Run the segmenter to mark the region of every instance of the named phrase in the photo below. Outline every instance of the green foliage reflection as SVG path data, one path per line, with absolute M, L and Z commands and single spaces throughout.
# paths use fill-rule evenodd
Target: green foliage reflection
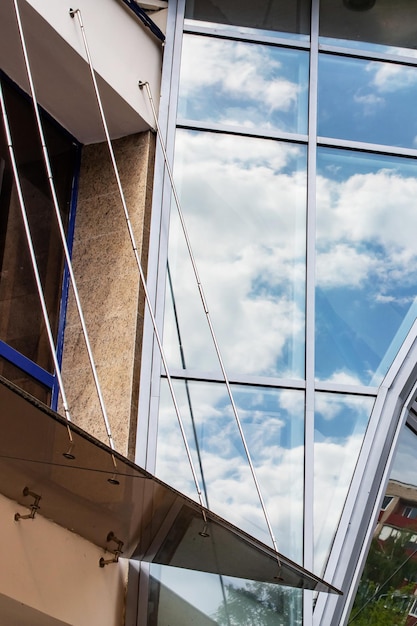
M 393 535 L 383 542 L 374 537 L 361 580 L 348 624 L 356 626 L 408 626 L 417 623 L 417 619 L 410 621 L 409 613 L 412 602 L 415 598 L 414 593 L 416 586 L 417 565 L 415 559 L 417 555 L 417 545 L 411 543 L 412 533 L 398 531 L 397 536 Z
M 229 584 L 225 586 L 226 595 L 224 604 L 220 606 L 215 614 L 215 618 L 220 626 L 301 626 L 302 622 L 301 609 L 302 604 L 301 591 L 262 583 L 253 582 L 239 588 Z

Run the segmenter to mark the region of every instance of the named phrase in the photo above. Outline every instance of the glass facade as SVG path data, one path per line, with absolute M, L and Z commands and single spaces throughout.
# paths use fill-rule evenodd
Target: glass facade
M 164 224 L 169 223 L 169 236 L 158 239 L 161 276 L 158 305 L 163 315 L 164 346 L 192 458 L 207 506 L 267 544 L 272 544 L 206 318 L 212 320 L 247 445 L 280 552 L 319 575 L 340 577 L 341 587 L 360 565 L 358 545 L 344 565 L 341 556 L 352 528 L 365 533 L 377 495 L 368 496 L 383 480 L 381 463 L 393 440 L 398 414 L 386 419 L 383 407 L 396 359 L 414 331 L 417 289 L 414 235 L 417 225 L 417 132 L 414 110 L 417 70 L 409 24 L 416 10 L 411 3 L 356 0 L 260 3 L 246 8 L 229 0 L 180 2 L 171 22 L 178 28 L 169 82 L 172 89 L 168 117 L 175 122 L 170 129 L 176 187 L 205 296 L 204 309 L 175 203 L 168 190 L 163 199 Z M 161 626 L 177 623 L 283 625 L 346 623 L 349 598 L 340 602 L 341 609 L 295 590 L 157 567 L 151 568 L 149 623 Z M 152 390 L 158 406 L 151 418 L 148 464 L 163 479 L 196 500 L 196 491 L 164 371 Z M 375 437 L 384 419 L 391 420 L 386 445 Z M 372 487 L 362 496 L 362 477 L 368 477 Z

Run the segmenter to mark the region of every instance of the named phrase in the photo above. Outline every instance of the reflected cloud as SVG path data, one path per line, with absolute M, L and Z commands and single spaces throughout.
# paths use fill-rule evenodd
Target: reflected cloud
M 285 404 L 290 405 L 288 396 L 292 394 L 292 414 L 283 408 L 281 401 L 283 394 L 275 390 L 247 390 L 235 387 L 234 392 L 243 427 L 267 510 L 282 552 L 301 563 L 302 557 L 304 434 L 304 393 L 298 391 L 286 392 L 284 398 Z M 252 475 L 243 448 L 234 418 L 222 385 L 199 383 L 189 383 L 205 483 L 207 485 L 210 508 L 269 545 L 271 541 Z M 164 435 L 159 438 L 157 471 L 160 478 L 168 477 L 177 489 L 184 489 L 195 500 L 196 492 L 177 426 L 173 417 L 169 399 L 164 392 L 163 409 L 159 427 Z M 191 430 L 189 406 L 184 401 L 184 386 L 176 382 L 183 413 L 187 418 L 187 430 L 195 461 L 195 467 L 200 467 Z M 212 404 L 212 416 L 206 414 L 203 421 L 199 408 L 200 400 L 206 407 L 208 398 L 212 397 L 212 387 L 217 395 Z
M 330 380 L 338 373 L 338 382 L 342 382 L 340 376 L 356 378 L 358 383 L 378 384 L 374 374 L 383 363 L 383 370 L 378 371 L 378 378 L 386 372 L 414 319 L 412 315 L 407 316 L 417 296 L 414 269 L 417 259 L 413 233 L 417 227 L 417 169 L 411 161 L 372 155 L 365 155 L 359 159 L 355 153 L 323 150 L 319 159 L 320 173 L 317 183 L 317 282 L 318 378 Z
M 306 132 L 307 112 L 307 98 L 306 81 L 300 79 L 300 65 L 303 73 L 307 77 L 308 58 L 302 51 L 281 50 L 272 46 L 254 45 L 250 43 L 189 35 L 184 38 L 181 71 L 180 104 L 180 114 L 187 118 L 210 120 L 225 124 L 238 124 L 247 127 L 279 128 L 302 132 Z M 301 105 L 301 98 L 304 116 L 302 123 L 303 131 L 297 126 L 300 122 L 297 112 Z
M 176 169 L 183 208 L 212 319 L 227 366 L 232 371 L 303 376 L 304 313 L 306 156 L 304 147 L 270 141 L 201 133 L 184 132 L 178 134 Z M 215 358 L 202 314 L 202 309 L 180 228 L 172 216 L 169 265 L 173 276 L 175 302 L 179 327 L 187 330 L 183 338 L 186 366 L 202 369 L 216 369 Z M 164 339 L 171 362 L 176 358 L 178 339 L 176 325 L 172 315 L 166 319 Z M 299 346 L 299 356 L 289 355 L 290 343 Z
M 391 63 L 383 63 L 371 62 L 366 67 L 366 71 L 372 74 L 372 84 L 382 93 L 392 93 L 412 87 L 417 84 L 417 73 L 414 68 L 398 65 Z

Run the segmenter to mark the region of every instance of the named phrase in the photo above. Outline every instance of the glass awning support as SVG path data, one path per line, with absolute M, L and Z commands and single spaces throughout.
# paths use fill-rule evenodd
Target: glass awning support
M 73 424 L 69 424 L 77 453 L 76 459 L 67 458 L 65 454 L 68 442 L 67 421 L 62 417 L 0 376 L 0 493 L 24 506 L 28 506 L 27 498 L 23 494 L 24 487 L 41 496 L 39 514 L 76 533 L 104 550 L 111 551 L 113 544 L 108 542 L 111 535 L 123 544 L 120 556 L 137 560 L 246 579 L 324 592 L 340 594 L 339 590 L 213 513 L 170 487 Z M 116 475 L 113 462 L 114 454 L 117 459 Z

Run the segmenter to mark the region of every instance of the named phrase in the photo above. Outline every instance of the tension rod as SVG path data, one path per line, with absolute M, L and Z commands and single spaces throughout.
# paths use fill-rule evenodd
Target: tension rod
M 145 277 L 140 259 L 139 254 L 121 181 L 110 136 L 98 86 L 83 23 L 80 9 L 70 9 L 69 13 L 72 18 L 77 17 L 81 31 L 97 102 L 113 168 L 123 209 L 130 240 L 134 254 L 144 292 L 145 298 L 152 323 L 154 333 L 158 346 L 165 371 L 169 388 L 182 437 L 195 486 L 201 506 L 204 507 L 203 499 L 197 475 L 192 458 L 185 430 L 168 365 L 152 306 L 151 299 L 147 287 Z M 204 508 L 201 511 L 204 522 L 207 522 Z
M 243 430 L 241 422 L 232 392 L 231 387 L 212 322 L 204 293 L 191 243 L 185 221 L 178 194 L 176 188 L 172 171 L 170 166 L 159 123 L 150 87 L 149 82 L 145 82 L 139 81 L 138 85 L 141 90 L 145 87 L 152 111 L 159 141 L 161 147 L 173 194 L 193 270 L 208 325 L 229 398 L 249 466 L 270 536 L 274 549 L 278 553 L 277 545 L 264 500 L 262 494 L 250 453 Z M 281 565 L 279 558 L 277 558 L 279 566 Z
M 67 266 L 82 330 L 91 369 L 103 417 L 110 447 L 114 450 L 114 445 L 103 397 L 89 339 L 73 270 L 72 264 L 60 211 L 56 190 L 47 147 L 39 110 L 26 43 L 19 9 L 18 0 L 13 0 L 24 59 L 32 100 L 39 135 L 42 148 L 44 162 L 46 170 L 51 194 L 61 240 Z M 112 462 L 116 465 L 114 457 Z

